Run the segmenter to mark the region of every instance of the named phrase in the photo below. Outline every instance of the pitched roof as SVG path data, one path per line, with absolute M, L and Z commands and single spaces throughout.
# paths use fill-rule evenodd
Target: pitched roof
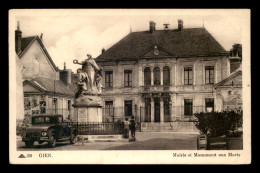
M 32 36 L 30 37 L 25 37 L 21 38 L 21 53 L 20 51 L 18 55 L 20 59 L 21 57 L 22 59 L 22 57 L 30 47 L 33 43 L 36 39 L 37 40 L 47 57 L 56 71 L 58 71 L 58 69 L 54 63 L 52 59 L 46 49 L 41 40 L 38 36 Z
M 23 84 L 28 83 L 39 89 L 40 91 L 45 92 L 54 93 L 54 85 L 55 85 L 55 89 L 55 93 L 59 94 L 63 94 L 67 95 L 74 96 L 74 91 L 69 88 L 71 87 L 66 86 L 63 82 L 59 80 L 55 80 L 55 84 L 54 83 L 54 80 L 52 79 L 41 77 L 35 77 L 37 78 L 28 79 L 23 82 L 25 83 Z
M 228 76 L 219 82 L 214 85 L 216 87 L 220 86 L 224 84 L 229 80 L 237 76 L 238 75 L 242 75 L 242 66 L 239 67 L 239 68 L 234 71 Z
M 135 32 L 130 33 L 110 48 L 96 58 L 96 61 L 111 61 L 124 60 L 137 59 L 141 58 L 144 54 L 154 49 L 155 45 L 160 49 L 169 54 L 173 56 L 181 57 L 198 56 L 216 56 L 220 55 L 227 54 L 227 52 L 215 39 L 205 28 L 188 28 L 186 29 L 182 29 L 182 31 L 178 31 L 177 29 L 165 31 L 166 30 L 158 30 L 151 33 L 149 31 Z
M 30 43 L 32 43 L 32 42 L 36 37 L 37 36 L 32 36 L 30 37 L 26 37 L 21 39 L 21 52 L 22 52 L 27 48 Z
M 77 85 L 72 83 L 68 83 L 68 85 L 67 85 L 70 89 L 72 91 L 75 93 L 77 92 Z

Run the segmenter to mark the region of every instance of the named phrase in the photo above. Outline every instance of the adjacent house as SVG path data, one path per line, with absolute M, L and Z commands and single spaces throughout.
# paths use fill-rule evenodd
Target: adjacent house
M 215 84 L 218 84 L 225 79 L 230 77 L 230 67 L 229 52 L 225 50 L 211 34 L 204 27 L 198 28 L 185 28 L 183 20 L 178 20 L 177 29 L 169 29 L 167 24 L 163 30 L 156 30 L 156 23 L 152 21 L 149 22 L 149 27 L 147 31 L 135 32 L 130 33 L 107 50 L 102 49 L 102 54 L 97 57 L 96 61 L 103 69 L 103 85 L 104 87 L 102 95 L 103 101 L 103 110 L 104 120 L 111 121 L 134 115 L 135 117 L 143 122 L 169 122 L 177 120 L 189 120 L 194 118 L 193 114 L 196 112 L 207 112 L 224 109 L 223 104 L 217 99 L 220 99 L 215 90 Z
M 17 119 L 19 123 L 20 122 L 23 120 L 24 116 L 24 100 L 23 85 L 22 70 L 22 66 L 17 55 L 16 55 L 15 59 L 16 71 L 16 82 L 15 86 L 16 88 L 15 92 L 16 98 L 16 121 Z
M 54 63 L 48 52 L 45 47 L 42 40 L 42 34 L 39 38 L 39 36 L 22 37 L 22 32 L 19 26 L 19 21 L 15 33 L 15 44 L 16 52 L 23 67 L 22 72 L 23 81 L 24 101 L 24 110 L 26 115 L 29 115 L 43 113 L 54 113 L 63 114 L 64 118 L 72 118 L 73 112 L 73 107 L 72 107 L 74 96 L 74 88 L 75 88 L 71 82 L 71 70 L 67 70 L 65 66 L 63 70 L 59 70 Z
M 234 71 L 227 77 L 215 85 L 216 95 L 217 101 L 221 108 L 225 110 L 243 110 L 242 97 L 242 68 L 241 66 Z

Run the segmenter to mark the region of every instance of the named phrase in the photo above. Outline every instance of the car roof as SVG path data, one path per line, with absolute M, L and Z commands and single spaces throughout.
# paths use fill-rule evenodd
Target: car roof
M 33 117 L 42 116 L 63 116 L 60 114 L 36 114 L 32 115 Z

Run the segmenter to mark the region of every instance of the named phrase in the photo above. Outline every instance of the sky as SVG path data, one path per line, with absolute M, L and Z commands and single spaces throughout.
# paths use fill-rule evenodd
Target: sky
M 22 32 L 22 37 L 27 37 L 36 35 L 40 36 L 43 32 L 43 42 L 48 52 L 59 69 L 62 69 L 65 61 L 67 69 L 72 69 L 73 73 L 80 66 L 72 63 L 74 59 L 81 61 L 85 60 L 87 54 L 91 54 L 95 58 L 101 54 L 102 47 L 107 50 L 109 48 L 119 41 L 129 33 L 131 28 L 132 32 L 145 31 L 149 29 L 149 21 L 154 21 L 156 24 L 156 29 L 161 31 L 164 27 L 163 24 L 168 23 L 170 29 L 176 29 L 178 25 L 176 20 L 182 19 L 184 23 L 184 28 L 192 28 L 205 27 L 213 36 L 226 50 L 231 50 L 233 43 L 241 43 L 241 30 L 243 22 L 240 13 L 235 12 L 226 14 L 226 13 L 210 10 L 199 11 L 185 10 L 176 10 L 172 9 L 164 10 L 110 10 L 87 10 L 36 10 L 18 11 L 15 16 L 15 24 L 20 20 L 20 29 Z

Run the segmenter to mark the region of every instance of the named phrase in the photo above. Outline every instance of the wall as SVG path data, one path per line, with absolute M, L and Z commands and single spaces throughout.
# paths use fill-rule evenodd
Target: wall
M 137 103 L 137 107 L 144 106 L 143 100 L 140 93 L 144 93 L 144 78 L 143 71 L 145 67 L 150 67 L 151 71 L 158 66 L 162 71 L 164 66 L 170 67 L 170 80 L 171 85 L 168 91 L 171 95 L 172 103 L 172 118 L 177 117 L 183 117 L 184 113 L 184 99 L 193 99 L 193 113 L 203 111 L 205 111 L 205 98 L 213 98 L 216 110 L 216 104 L 221 107 L 218 103 L 213 84 L 205 84 L 205 66 L 214 66 L 214 83 L 217 83 L 229 75 L 230 71 L 230 65 L 228 59 L 225 57 L 199 57 L 195 58 L 186 58 L 180 59 L 172 58 L 151 60 L 143 59 L 138 62 L 131 61 L 127 62 L 116 62 L 98 63 L 104 69 L 103 80 L 103 86 L 105 86 L 105 70 L 113 70 L 113 88 L 105 88 L 102 93 L 103 103 L 106 101 L 113 101 L 115 108 L 122 108 L 122 111 L 116 112 L 116 116 L 123 115 L 124 100 L 132 100 L 129 98 L 133 98 L 133 105 Z M 184 67 L 193 67 L 193 85 L 184 85 Z M 124 87 L 124 70 L 132 70 L 132 81 L 133 83 L 131 88 Z M 150 93 L 155 92 L 159 93 L 164 91 L 163 86 L 150 86 Z
M 216 91 L 217 105 L 219 105 L 219 109 L 243 109 L 242 100 L 242 74 L 238 72 L 236 75 L 231 78 L 230 78 L 224 83 L 216 87 Z M 232 84 L 233 82 L 233 86 Z
M 199 133 L 199 131 L 195 126 L 194 122 L 167 122 L 162 124 L 154 123 L 142 123 L 141 126 L 142 129 L 140 130 L 143 132 L 152 132 L 150 131 L 157 132 L 188 132 Z
M 59 73 L 55 71 L 51 64 L 46 55 L 43 51 L 40 45 L 37 40 L 36 40 L 27 51 L 20 59 L 21 62 L 24 67 L 23 72 L 23 77 L 25 78 L 29 78 L 38 77 L 38 76 L 47 78 L 54 79 L 56 73 L 56 78 L 58 81 L 59 77 Z
M 22 70 L 22 66 L 19 59 L 17 55 L 16 55 L 15 59 L 16 63 L 16 86 L 15 84 L 16 90 L 16 119 L 18 120 L 22 120 L 24 117 L 24 103 L 23 86 Z
M 139 102 L 141 99 L 140 95 L 134 94 L 115 94 L 117 95 L 109 96 L 107 95 L 102 97 L 103 103 L 103 115 L 105 112 L 104 113 L 105 104 L 104 106 L 105 101 L 113 101 L 113 106 L 115 107 L 114 114 L 116 119 L 121 119 L 125 117 L 124 106 L 124 101 L 127 100 L 132 100 L 132 114 L 139 117 L 140 116 L 139 107 L 137 107 L 137 113 L 136 115 L 135 109 L 135 105 L 139 105 L 140 104 Z M 112 117 L 111 118 L 112 120 Z
M 38 93 L 33 94 L 25 94 L 24 100 L 25 104 L 24 110 L 25 112 L 25 114 L 32 114 L 32 112 L 39 113 L 40 113 L 40 101 L 45 101 L 46 103 L 45 110 L 46 108 L 46 114 L 50 114 L 55 113 L 55 107 L 53 103 L 53 98 L 55 98 L 51 95 L 41 95 L 40 93 Z M 71 98 L 60 96 L 55 96 L 56 99 L 57 97 L 57 112 L 58 114 L 62 114 L 64 119 L 69 115 L 67 104 L 68 100 L 71 100 L 72 106 L 73 102 L 73 98 Z M 74 113 L 74 111 L 72 107 L 71 108 L 71 115 L 75 114 Z M 25 106 L 28 105 L 29 101 L 30 102 L 30 106 Z

